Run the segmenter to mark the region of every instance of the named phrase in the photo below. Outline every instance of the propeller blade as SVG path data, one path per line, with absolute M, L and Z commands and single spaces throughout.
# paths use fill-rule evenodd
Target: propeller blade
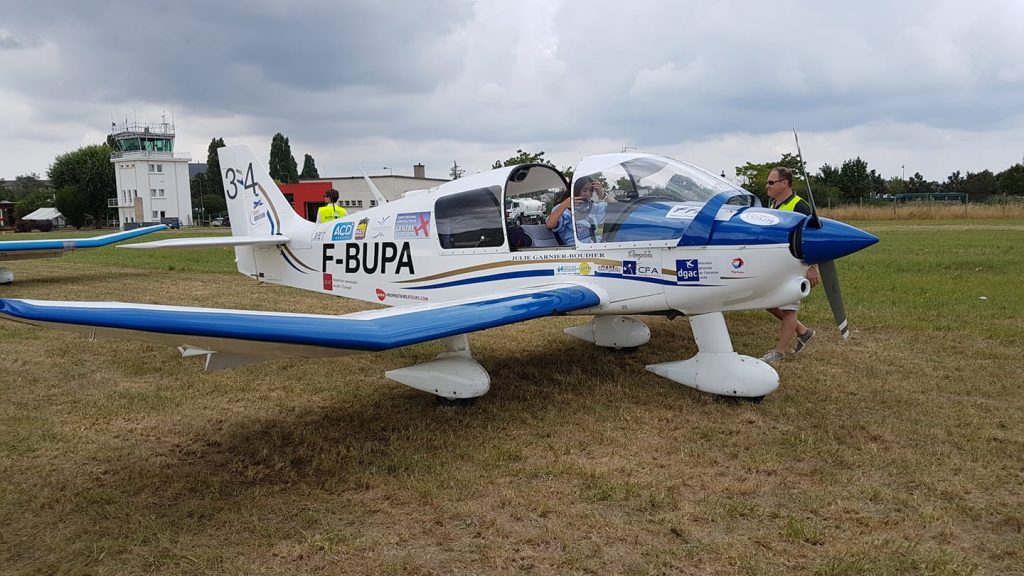
M 834 260 L 827 260 L 818 264 L 823 286 L 840 333 L 843 339 L 848 339 L 849 335 L 848 323 L 836 268 Z

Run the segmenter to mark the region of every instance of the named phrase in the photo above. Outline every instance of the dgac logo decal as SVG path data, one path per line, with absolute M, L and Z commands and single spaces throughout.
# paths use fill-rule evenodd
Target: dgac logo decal
M 378 300 L 383 301 L 386 299 L 386 293 L 383 289 L 377 288 L 375 292 L 378 299 Z
M 735 258 L 731 261 L 731 265 L 734 270 L 738 270 L 743 267 L 744 263 L 745 263 L 743 259 L 738 257 L 736 258 Z
M 323 257 L 322 272 L 327 273 L 328 264 L 332 263 L 340 267 L 347 274 L 359 273 L 372 274 L 376 273 L 385 274 L 389 273 L 389 264 L 395 263 L 395 267 L 391 272 L 398 275 L 406 268 L 409 274 L 415 274 L 413 260 L 409 242 L 403 242 L 400 249 L 395 242 L 373 242 L 369 243 L 344 243 L 344 255 L 339 257 L 334 256 L 335 243 L 323 243 L 322 253 Z
M 397 239 L 403 238 L 418 239 L 422 239 L 429 238 L 430 220 L 431 212 L 418 212 L 416 213 L 402 213 L 398 214 L 395 221 L 394 236 Z
M 323 273 L 323 286 L 324 290 L 333 291 L 333 278 L 332 274 L 328 273 Z
M 694 259 L 686 259 L 676 260 L 677 283 L 690 282 L 700 282 L 699 266 L 698 259 Z
M 332 232 L 331 241 L 345 241 L 353 239 L 354 225 L 352 222 L 342 222 L 335 225 Z

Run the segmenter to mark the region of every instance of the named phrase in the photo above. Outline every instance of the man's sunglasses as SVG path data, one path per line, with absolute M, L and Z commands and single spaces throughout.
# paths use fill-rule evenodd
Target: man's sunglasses
M 766 184 L 769 186 L 776 184 L 776 183 L 785 182 L 785 180 L 783 180 L 779 179 L 781 180 L 767 180 Z

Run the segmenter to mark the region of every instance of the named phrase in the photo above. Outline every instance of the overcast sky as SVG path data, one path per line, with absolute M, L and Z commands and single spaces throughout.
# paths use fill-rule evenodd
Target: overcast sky
M 196 2 L 137 2 L 5 0 L 0 19 L 0 178 L 35 172 L 44 175 L 55 155 L 105 140 L 112 121 L 160 122 L 163 113 L 176 124 L 176 149 L 203 163 L 211 137 L 249 146 L 266 162 L 273 133 L 286 134 L 301 169 L 303 154 L 312 154 L 322 176 L 357 175 L 360 164 L 371 174 L 411 174 L 413 164 L 425 163 L 428 177 L 446 177 L 455 160 L 471 174 L 515 154 L 516 148 L 541 152 L 559 167 L 573 166 L 582 156 L 633 147 L 690 161 L 718 173 L 749 161 L 768 162 L 795 150 L 791 127 L 797 126 L 804 155 L 812 170 L 859 156 L 885 177 L 921 172 L 927 179 L 942 180 L 952 171 L 1002 170 L 1024 159 L 1024 0 L 856 2 L 701 0 L 404 0 Z

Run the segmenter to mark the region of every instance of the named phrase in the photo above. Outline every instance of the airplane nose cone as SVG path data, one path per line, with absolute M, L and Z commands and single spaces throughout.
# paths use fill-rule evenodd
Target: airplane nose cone
M 852 226 L 836 221 L 825 218 L 820 218 L 821 228 L 804 227 L 801 240 L 801 247 L 802 259 L 809 264 L 813 264 L 837 259 L 868 247 L 878 242 L 878 238 L 871 234 Z

